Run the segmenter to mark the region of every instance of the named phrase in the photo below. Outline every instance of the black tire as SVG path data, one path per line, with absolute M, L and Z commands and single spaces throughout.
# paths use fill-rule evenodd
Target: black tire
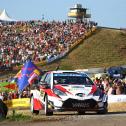
M 45 114 L 46 116 L 50 116 L 53 115 L 53 111 L 51 111 L 48 107 L 48 96 L 46 94 L 45 99 Z
M 104 109 L 102 110 L 100 110 L 96 113 L 101 114 L 107 114 L 108 112 L 108 103 L 106 101 L 104 104 Z
M 6 118 L 8 110 L 8 108 L 6 104 L 0 99 L 0 118 Z
M 81 110 L 77 111 L 78 113 L 78 115 L 84 115 L 85 113 L 85 111 Z
M 39 110 L 34 110 L 34 106 L 33 97 L 33 95 L 30 100 L 30 109 L 32 114 L 38 115 L 39 114 Z

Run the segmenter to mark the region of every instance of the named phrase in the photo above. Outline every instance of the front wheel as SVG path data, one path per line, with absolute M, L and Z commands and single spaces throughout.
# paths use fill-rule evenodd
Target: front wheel
M 106 102 L 105 101 L 104 105 L 103 109 L 104 108 L 103 110 L 100 110 L 96 113 L 101 114 L 106 114 L 108 111 L 108 103 Z
M 39 115 L 37 114 L 39 114 L 39 110 L 34 110 L 34 100 L 33 95 L 30 100 L 30 109 L 32 113 L 33 114 Z
M 85 113 L 85 111 L 81 110 L 79 110 L 78 113 L 78 115 L 84 115 Z
M 46 116 L 50 116 L 53 115 L 53 111 L 51 111 L 48 107 L 49 105 L 48 100 L 48 96 L 46 94 L 45 99 L 45 114 Z

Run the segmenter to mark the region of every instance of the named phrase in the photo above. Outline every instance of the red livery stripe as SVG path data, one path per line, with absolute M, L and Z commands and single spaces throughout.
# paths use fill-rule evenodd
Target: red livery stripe
M 34 97 L 34 102 L 33 100 L 34 106 L 34 110 L 41 110 L 43 107 L 42 103 L 39 101 L 41 100 L 39 100 L 35 98 Z

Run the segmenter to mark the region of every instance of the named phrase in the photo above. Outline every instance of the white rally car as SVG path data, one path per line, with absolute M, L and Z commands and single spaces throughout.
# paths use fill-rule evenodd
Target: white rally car
M 54 71 L 46 72 L 43 76 L 39 84 L 39 88 L 37 89 L 31 90 L 31 109 L 32 113 L 34 113 L 38 114 L 40 109 L 41 110 L 44 109 L 45 111 L 45 115 L 53 115 L 53 112 L 56 111 L 61 111 L 59 112 L 66 111 L 76 111 L 80 114 L 84 114 L 86 110 L 87 111 L 95 111 L 98 113 L 104 114 L 107 113 L 108 110 L 107 105 L 108 107 L 107 99 L 107 95 L 96 86 L 92 81 L 85 73 L 81 73 L 74 71 L 65 71 L 57 70 L 59 71 Z

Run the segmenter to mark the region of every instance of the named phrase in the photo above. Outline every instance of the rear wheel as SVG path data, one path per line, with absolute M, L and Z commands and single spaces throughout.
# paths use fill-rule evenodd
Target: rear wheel
M 39 114 L 39 110 L 34 110 L 34 100 L 33 95 L 30 100 L 30 107 L 32 114 L 34 114 L 38 115 Z
M 48 100 L 48 96 L 46 94 L 45 99 L 45 114 L 46 116 L 50 116 L 53 115 L 53 111 L 51 111 L 48 107 L 49 105 Z

